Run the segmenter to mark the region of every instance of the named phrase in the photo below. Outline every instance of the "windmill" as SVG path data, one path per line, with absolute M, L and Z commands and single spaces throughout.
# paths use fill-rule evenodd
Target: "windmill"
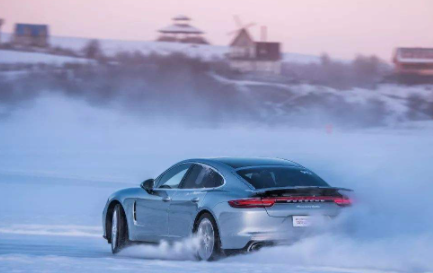
M 248 28 L 252 27 L 256 25 L 256 23 L 252 22 L 245 25 L 242 22 L 239 17 L 240 16 L 234 15 L 233 18 L 237 27 L 238 28 L 228 33 L 227 34 L 231 36 L 235 34 L 235 37 L 239 36 L 241 33 L 242 32 L 246 32 L 247 35 L 251 37 L 249 33 L 248 32 Z
M 1 28 L 4 23 L 4 21 L 1 17 L 0 20 L 0 45 L 1 43 Z
M 261 41 L 254 41 L 247 29 L 257 24 L 251 23 L 244 25 L 238 16 L 233 16 L 237 29 L 228 33 L 228 35 L 235 35 L 235 36 L 229 46 L 229 51 L 227 55 L 231 69 L 238 71 L 242 73 L 247 73 L 251 72 L 269 74 L 281 74 L 281 61 L 280 42 L 267 42 L 267 26 L 261 26 Z

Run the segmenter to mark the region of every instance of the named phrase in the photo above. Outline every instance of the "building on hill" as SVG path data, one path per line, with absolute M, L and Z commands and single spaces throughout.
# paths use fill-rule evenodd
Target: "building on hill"
M 157 41 L 170 42 L 186 43 L 193 44 L 209 44 L 207 40 L 203 36 L 204 32 L 190 24 L 191 19 L 188 16 L 180 15 L 173 18 L 173 24 L 159 30 L 160 35 L 157 39 Z
M 395 65 L 395 73 L 401 75 L 429 76 L 433 76 L 433 48 L 397 48 L 394 52 L 393 61 Z
M 15 45 L 25 47 L 49 47 L 49 29 L 48 25 L 32 24 L 25 24 L 19 23 L 15 25 L 15 29 L 13 34 L 12 43 Z
M 238 71 L 246 73 L 247 72 L 251 72 L 275 74 L 281 74 L 281 44 L 277 42 L 269 42 L 263 41 L 259 42 L 255 42 L 246 28 L 241 28 L 233 40 L 230 45 L 229 58 L 231 68 Z M 265 33 L 261 36 L 266 37 Z

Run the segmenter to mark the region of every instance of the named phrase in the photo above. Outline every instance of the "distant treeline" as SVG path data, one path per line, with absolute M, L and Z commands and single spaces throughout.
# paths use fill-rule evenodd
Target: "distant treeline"
M 319 63 L 304 64 L 288 63 L 283 66 L 283 75 L 289 77 L 298 82 L 327 86 L 339 89 L 349 89 L 353 87 L 359 87 L 363 88 L 374 89 L 378 84 L 382 82 L 385 77 L 391 73 L 391 67 L 387 64 L 375 56 L 364 56 L 360 55 L 350 62 L 335 61 L 325 54 L 321 56 L 321 62 Z
M 221 58 L 216 58 L 207 62 L 215 71 L 228 77 L 256 79 L 295 83 L 303 83 L 333 87 L 339 89 L 346 89 L 354 87 L 359 87 L 372 89 L 379 83 L 390 78 L 391 70 L 390 66 L 375 56 L 358 56 L 352 61 L 338 61 L 333 59 L 326 54 L 322 54 L 320 63 L 301 64 L 284 62 L 282 75 L 277 77 L 269 75 L 240 74 L 235 71 L 231 70 L 227 59 Z M 54 55 L 85 58 L 101 64 L 120 64 L 123 66 L 133 66 L 151 64 L 158 60 L 162 60 L 155 54 L 146 55 L 139 51 L 132 52 L 128 51 L 119 52 L 113 56 L 106 54 L 103 50 L 101 43 L 97 40 L 90 40 L 81 50 L 74 50 L 57 46 L 43 49 L 39 48 L 15 48 L 13 44 L 5 43 L 1 45 L 3 49 L 23 50 L 48 53 Z M 35 67 L 46 67 L 46 64 L 10 64 L 6 65 L 0 65 L 0 70 L 10 70 L 23 69 Z

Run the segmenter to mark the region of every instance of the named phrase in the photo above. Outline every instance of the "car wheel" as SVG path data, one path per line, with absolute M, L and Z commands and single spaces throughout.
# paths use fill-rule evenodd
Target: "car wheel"
M 125 248 L 128 244 L 127 222 L 126 221 L 125 214 L 120 204 L 117 204 L 114 209 L 112 217 L 111 234 L 111 249 L 113 254 L 114 254 L 118 253 L 121 249 Z
M 201 260 L 210 261 L 218 259 L 222 253 L 220 240 L 219 233 L 216 223 L 213 217 L 210 214 L 206 213 L 201 216 L 197 222 L 196 229 L 195 233 L 199 240 L 199 244 L 197 254 L 198 259 Z

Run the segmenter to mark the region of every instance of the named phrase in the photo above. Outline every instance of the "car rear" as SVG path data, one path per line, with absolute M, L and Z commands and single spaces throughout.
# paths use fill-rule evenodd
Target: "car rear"
M 332 187 L 311 171 L 299 166 L 265 166 L 263 167 L 252 167 L 237 169 L 236 173 L 243 182 L 247 182 L 253 188 L 247 197 L 232 199 L 228 201 L 227 213 L 223 216 L 224 226 L 230 226 L 232 238 L 229 240 L 234 240 L 237 235 L 243 238 L 242 242 L 246 244 L 246 248 L 259 244 L 289 243 L 312 233 L 319 228 L 325 225 L 339 214 L 341 210 L 351 205 L 351 199 L 345 195 L 346 189 Z

